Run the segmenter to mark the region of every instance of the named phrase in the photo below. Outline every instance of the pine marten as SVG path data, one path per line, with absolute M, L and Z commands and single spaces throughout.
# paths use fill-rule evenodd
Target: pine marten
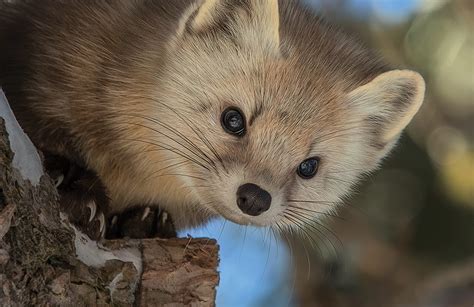
M 3 1 L 0 8 L 0 82 L 20 123 L 37 147 L 48 157 L 57 157 L 83 170 L 70 187 L 60 189 L 64 211 L 94 237 L 103 237 L 106 219 L 116 222 L 115 215 L 137 206 L 145 209 L 137 222 L 147 219 L 151 208 L 159 207 L 171 216 L 176 229 L 197 226 L 218 215 L 239 224 L 290 228 L 321 217 L 335 209 L 361 176 L 374 170 L 395 145 L 401 133 L 419 109 L 424 99 L 425 83 L 418 73 L 408 70 L 396 70 L 359 42 L 327 23 L 298 1 L 285 0 L 207 0 L 25 1 Z M 71 170 L 58 175 L 63 179 Z

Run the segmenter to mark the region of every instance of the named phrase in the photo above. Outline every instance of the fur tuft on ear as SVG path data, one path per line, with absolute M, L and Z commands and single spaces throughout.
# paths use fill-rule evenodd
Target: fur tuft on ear
M 246 41 L 252 40 L 252 44 L 256 42 L 269 44 L 274 47 L 278 47 L 280 42 L 280 20 L 278 0 L 203 0 L 202 4 L 188 22 L 191 31 L 196 33 L 203 32 L 215 26 L 223 26 L 219 23 L 225 23 L 225 28 L 230 29 L 233 34 L 239 35 Z
M 190 23 L 191 28 L 195 31 L 198 32 L 202 31 L 207 28 L 211 26 L 212 24 L 216 22 L 216 18 L 222 13 L 223 8 L 222 3 L 224 1 L 218 0 L 204 0 L 202 4 L 198 9 L 195 14 L 193 19 Z
M 348 95 L 350 103 L 357 106 L 367 118 L 376 120 L 377 126 L 377 143 L 383 147 L 390 144 L 394 143 L 418 111 L 423 103 L 425 91 L 425 82 L 421 75 L 415 72 L 407 70 L 394 70 L 382 74 L 377 77 L 371 82 L 356 89 Z

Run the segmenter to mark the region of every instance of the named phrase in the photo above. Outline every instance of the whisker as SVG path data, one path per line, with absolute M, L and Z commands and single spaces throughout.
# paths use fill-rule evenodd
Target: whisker
M 188 160 L 193 162 L 197 165 L 205 169 L 210 172 L 212 171 L 205 165 L 201 162 L 181 152 L 177 149 L 171 146 L 167 147 L 165 147 L 169 145 L 163 145 L 159 143 L 144 140 L 136 139 L 128 139 L 128 141 L 140 142 L 146 144 L 160 148 L 163 150 L 167 150 L 172 152 Z
M 161 105 L 167 108 L 177 115 L 195 134 L 205 145 L 209 148 L 208 144 L 206 144 L 202 137 L 197 131 L 196 127 L 192 126 L 191 126 L 190 122 L 183 117 L 175 109 L 170 106 L 159 101 L 155 99 L 153 101 L 156 103 Z M 212 161 L 214 165 L 215 167 L 214 161 Z
M 329 217 L 340 219 L 344 221 L 346 221 L 346 219 L 336 214 L 332 214 L 327 212 L 323 212 L 306 208 L 301 207 L 292 205 L 288 205 L 289 208 L 294 209 L 305 211 L 310 213 L 323 215 Z
M 317 225 L 321 227 L 335 238 L 338 242 L 340 246 L 339 246 L 342 250 L 344 246 L 342 242 L 334 231 L 323 224 L 313 220 L 311 218 L 304 214 L 300 212 L 297 212 L 293 211 L 292 213 L 301 218 L 305 220 L 308 226 L 313 226 Z
M 185 164 L 190 163 L 190 161 L 180 161 L 182 162 L 175 163 L 168 166 L 162 168 L 158 170 L 153 172 L 143 180 L 146 181 L 152 178 L 154 178 L 155 175 L 160 173 L 163 171 L 171 169 L 175 167 L 181 166 Z
M 171 127 L 170 130 L 171 131 L 179 136 L 183 139 L 187 141 L 187 143 L 200 152 L 208 161 L 208 162 L 212 164 L 216 171 L 218 171 L 216 166 L 213 160 L 191 140 L 183 134 L 178 131 L 177 131 Z M 203 142 L 205 146 L 209 148 L 208 145 Z M 202 139 L 201 140 L 202 142 Z M 212 153 L 212 150 L 211 151 Z
M 266 246 L 268 246 L 268 250 L 265 263 L 264 268 L 260 282 L 262 282 L 264 278 L 266 272 L 270 257 L 272 245 L 270 244 L 272 243 L 270 239 L 267 245 L 266 238 L 267 240 L 267 235 L 269 236 L 270 227 L 266 227 L 264 228 L 263 239 L 263 244 Z
M 185 174 L 177 174 L 174 173 L 170 174 L 161 174 L 158 176 L 151 177 L 154 179 L 164 177 L 179 176 L 189 178 L 205 181 L 208 179 L 206 179 L 201 177 Z
M 218 241 L 220 241 L 221 238 L 225 227 L 227 222 L 227 219 L 224 219 L 220 232 L 218 237 Z
M 314 204 L 331 205 L 337 204 L 340 202 L 338 201 L 329 201 L 311 200 L 295 200 L 291 199 L 286 201 L 289 203 L 307 203 Z
M 213 162 L 200 148 L 185 135 L 177 130 L 171 126 L 154 118 L 142 115 L 126 114 L 130 116 L 140 119 L 144 119 L 161 126 L 174 134 L 179 137 L 184 141 L 197 150 L 207 158 L 209 159 L 209 162 Z M 149 128 L 156 132 L 162 134 L 162 132 L 147 126 L 145 128 Z M 176 140 L 172 138 L 169 138 L 172 140 L 176 142 Z M 177 143 L 181 145 L 183 144 L 179 143 Z
M 239 256 L 239 262 L 240 262 L 242 257 L 243 251 L 245 247 L 246 238 L 247 236 L 248 226 L 245 226 L 243 242 L 241 246 L 241 248 Z
M 290 238 L 287 237 L 285 232 L 282 232 L 286 242 L 289 247 L 290 251 L 290 265 L 293 269 L 292 280 L 290 291 L 290 295 L 288 298 L 287 304 L 289 305 L 291 300 L 291 298 L 294 294 L 296 283 L 296 275 L 298 270 L 297 265 L 298 265 L 297 261 L 295 264 L 294 260 L 295 258 L 294 253 L 294 249 Z
M 339 171 L 329 171 L 326 173 L 331 174 L 336 174 L 347 173 L 360 172 L 364 172 L 368 171 L 365 169 L 345 169 L 347 170 Z
M 355 206 L 355 205 L 343 200 L 337 201 L 329 201 L 309 200 L 287 200 L 288 203 L 304 203 L 320 205 L 339 207 L 348 208 L 355 211 L 360 214 L 367 217 L 368 213 L 363 210 L 362 208 Z M 311 187 L 307 187 L 310 188 L 311 190 Z
M 336 248 L 329 237 L 328 237 L 318 228 L 314 224 L 310 223 L 309 224 L 307 219 L 306 222 L 300 220 L 305 217 L 297 215 L 293 212 L 291 212 L 286 211 L 285 216 L 301 229 L 303 231 L 308 232 L 305 228 L 305 226 L 313 230 L 323 238 L 326 239 L 321 241 L 326 247 L 328 250 L 332 250 L 326 245 L 326 240 L 329 242 L 336 257 L 339 258 L 338 253 Z
M 318 245 L 317 241 L 316 241 L 305 226 L 310 226 L 305 223 L 304 223 L 294 216 L 285 212 L 284 216 L 290 223 L 290 225 L 295 226 L 308 238 L 312 245 L 313 246 L 317 247 Z M 320 235 L 324 238 L 326 238 L 322 232 L 318 229 L 313 229 L 317 231 L 313 235 L 317 235 L 319 239 L 323 239 L 318 235 Z M 320 240 L 325 246 L 328 250 L 329 249 L 324 240 Z M 323 255 L 322 252 L 321 255 Z
M 195 157 L 200 159 L 207 164 L 212 167 L 217 171 L 218 171 L 212 159 L 208 156 L 198 147 L 193 143 L 187 137 L 183 136 L 179 132 L 175 131 L 170 128 L 166 127 L 164 124 L 150 118 L 142 117 L 138 117 L 140 118 L 152 121 L 154 123 L 162 126 L 179 137 L 186 142 L 189 146 L 183 144 L 179 142 L 175 139 L 161 131 L 143 124 L 135 123 L 131 122 L 127 122 L 127 124 L 137 126 L 148 129 L 163 136 L 181 146 L 185 149 L 192 153 Z M 190 148 L 197 150 L 202 155 L 200 155 Z M 169 144 L 166 145 L 170 146 Z

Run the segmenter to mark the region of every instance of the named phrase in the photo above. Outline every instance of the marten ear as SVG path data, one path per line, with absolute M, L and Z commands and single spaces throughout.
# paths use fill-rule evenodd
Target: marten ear
M 280 21 L 278 0 L 203 0 L 202 4 L 193 15 L 188 22 L 188 29 L 196 33 L 207 31 L 213 29 L 219 29 L 227 31 L 235 35 L 238 35 L 247 40 L 254 39 L 261 43 L 263 42 L 268 43 L 274 46 L 279 46 L 280 34 L 279 35 Z
M 395 70 L 381 74 L 369 83 L 358 88 L 351 92 L 348 97 L 351 104 L 356 106 L 359 111 L 366 117 L 367 122 L 373 129 L 372 131 L 375 136 L 375 145 L 379 148 L 388 151 L 398 139 L 401 133 L 410 122 L 421 106 L 424 98 L 425 88 L 425 83 L 421 75 L 415 72 L 407 70 Z
M 210 27 L 213 24 L 217 22 L 219 15 L 223 13 L 224 7 L 223 1 L 219 0 L 204 0 L 199 8 L 198 8 L 193 17 L 188 23 L 191 29 L 197 32 L 201 31 L 206 28 Z

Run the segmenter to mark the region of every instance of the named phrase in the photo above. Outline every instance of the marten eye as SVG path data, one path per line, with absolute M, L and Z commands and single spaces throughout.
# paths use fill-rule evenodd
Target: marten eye
M 320 159 L 316 157 L 305 160 L 299 166 L 297 170 L 297 172 L 300 177 L 304 179 L 310 179 L 314 177 L 317 173 L 319 168 L 320 160 Z
M 229 107 L 222 113 L 221 120 L 221 124 L 224 129 L 227 133 L 235 135 L 240 137 L 244 135 L 246 131 L 246 123 L 245 118 L 241 110 L 235 107 Z

